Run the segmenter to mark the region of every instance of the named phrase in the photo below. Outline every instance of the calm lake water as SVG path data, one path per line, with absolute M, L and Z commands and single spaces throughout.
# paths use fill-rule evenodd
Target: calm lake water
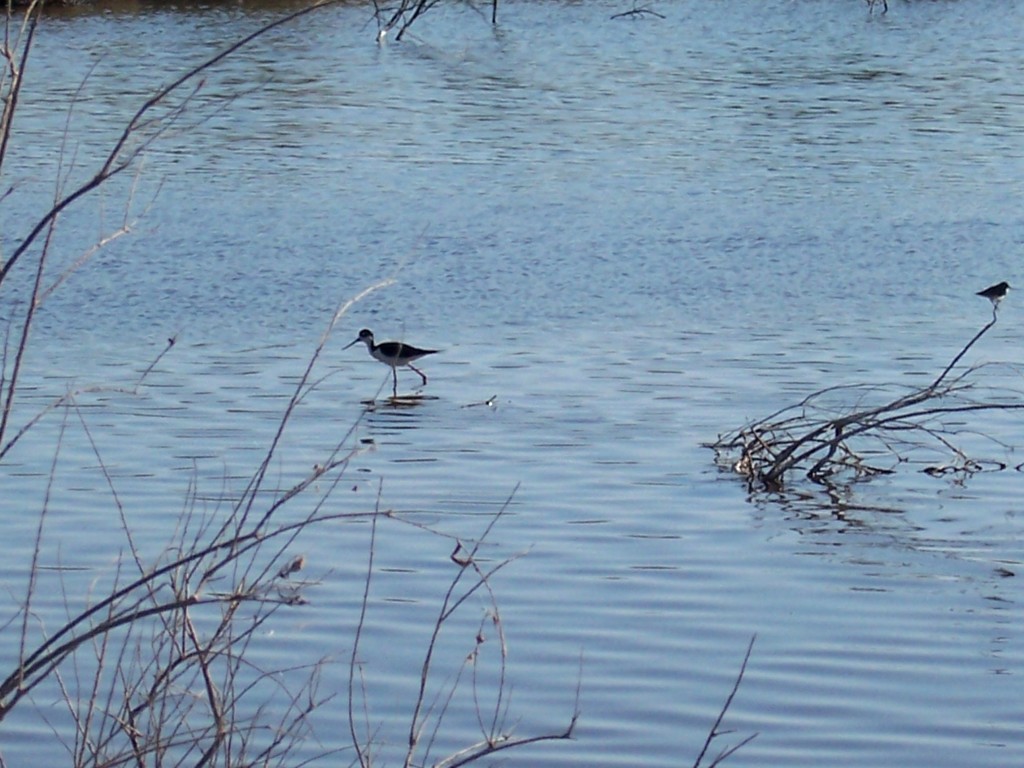
M 132 229 L 68 276 L 40 308 L 13 422 L 16 426 L 71 389 L 79 409 L 50 412 L 2 462 L 5 619 L 16 614 L 27 580 L 41 508 L 48 508 L 32 637 L 44 636 L 108 585 L 127 551 L 119 507 L 147 558 L 166 547 L 193 490 L 198 508 L 215 517 L 257 470 L 296 384 L 339 303 L 388 276 L 396 281 L 359 302 L 335 328 L 268 473 L 267 491 L 287 490 L 339 445 L 361 448 L 335 488 L 320 482 L 286 514 L 302 516 L 323 498 L 330 513 L 394 512 L 377 527 L 370 600 L 360 659 L 377 764 L 400 765 L 428 636 L 454 569 L 452 539 L 473 540 L 505 508 L 482 550 L 491 563 L 518 556 L 491 581 L 508 651 L 508 723 L 519 737 L 565 729 L 580 693 L 576 739 L 502 753 L 508 766 L 692 766 L 756 633 L 748 669 L 711 754 L 754 733 L 729 766 L 1007 766 L 1024 764 L 1024 529 L 1020 471 L 984 472 L 961 484 L 906 468 L 836 496 L 799 482 L 787 496 L 758 496 L 716 465 L 702 443 L 834 383 L 925 384 L 992 315 L 975 291 L 1004 279 L 1024 286 L 1024 83 L 1019 66 L 1024 3 L 895 2 L 884 16 L 855 1 L 738 1 L 650 3 L 664 18 L 610 19 L 629 2 L 502 2 L 497 27 L 465 6 L 432 9 L 403 42 L 377 45 L 370 8 L 329 7 L 275 31 L 218 65 L 178 119 L 143 153 L 140 165 L 66 213 L 55 236 L 47 283 L 128 218 Z M 4 256 L 55 193 L 90 177 L 143 99 L 206 57 L 297 5 L 86 8 L 45 18 L 35 44 L 4 174 Z M 348 745 L 347 676 L 371 540 L 366 518 L 319 526 L 292 547 L 307 557 L 308 605 L 280 611 L 248 649 L 264 670 L 326 660 L 319 693 L 341 693 L 321 708 L 300 758 Z M 65 714 L 58 690 L 44 689 L 1 723 L 0 750 L 10 766 L 67 764 Z M 421 362 L 431 380 L 413 407 L 387 407 L 390 372 L 350 342 L 361 327 L 443 352 Z M 498 641 L 479 594 L 441 641 L 433 691 L 451 683 L 484 621 L 480 698 L 493 701 Z M 1002 412 L 971 423 L 966 445 L 980 456 L 1020 464 L 1021 416 Z M 1020 300 L 1011 292 L 996 324 L 966 359 L 1023 366 Z M 480 738 L 466 677 L 428 760 Z M 16 317 L 35 271 L 28 255 L 2 287 L 0 317 Z M 17 657 L 17 625 L 4 627 L 3 675 Z M 135 388 L 170 336 L 178 343 Z M 419 390 L 415 373 L 403 371 L 401 391 Z M 1016 366 L 995 383 L 1019 389 Z

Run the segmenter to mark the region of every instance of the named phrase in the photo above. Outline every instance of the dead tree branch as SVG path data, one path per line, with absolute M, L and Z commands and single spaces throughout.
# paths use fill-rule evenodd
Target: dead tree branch
M 855 479 L 892 472 L 892 466 L 908 461 L 909 450 L 928 448 L 953 457 L 944 468 L 963 473 L 975 472 L 983 464 L 969 457 L 955 439 L 967 430 L 962 426 L 950 423 L 950 418 L 991 411 L 1012 411 L 1024 409 L 1024 392 L 1013 390 L 989 390 L 989 399 L 976 399 L 969 394 L 977 390 L 976 373 L 989 366 L 973 366 L 951 376 L 966 354 L 998 321 L 995 310 L 993 316 L 955 356 L 931 382 L 873 406 L 863 406 L 864 401 L 892 388 L 865 384 L 829 387 L 808 395 L 803 400 L 705 444 L 715 452 L 718 461 L 744 477 L 752 490 L 781 491 L 789 474 L 799 471 L 812 481 L 826 484 L 843 475 Z M 836 396 L 855 395 L 855 405 L 831 405 Z
M 394 38 L 399 41 L 411 26 L 429 10 L 440 4 L 442 0 L 400 0 L 396 6 L 382 6 L 379 0 L 374 0 L 374 18 L 377 24 L 378 30 L 377 41 L 382 42 L 397 29 Z M 491 0 L 490 4 L 491 8 L 490 20 L 492 25 L 497 24 L 497 16 L 498 0 Z

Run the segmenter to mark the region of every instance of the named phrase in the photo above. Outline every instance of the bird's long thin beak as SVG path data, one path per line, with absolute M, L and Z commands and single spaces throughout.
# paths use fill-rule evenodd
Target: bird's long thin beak
M 343 348 L 343 350 L 349 348 L 361 340 L 358 337 L 355 339 Z

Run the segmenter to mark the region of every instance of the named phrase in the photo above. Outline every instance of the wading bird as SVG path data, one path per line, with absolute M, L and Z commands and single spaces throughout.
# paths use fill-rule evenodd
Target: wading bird
M 420 375 L 423 385 L 427 385 L 427 376 L 412 364 L 416 360 L 427 355 L 435 354 L 438 350 L 423 349 L 397 341 L 387 341 L 377 344 L 374 340 L 374 333 L 368 329 L 362 329 L 356 338 L 343 349 L 347 349 L 359 342 L 363 342 L 373 358 L 391 367 L 393 376 L 393 396 L 397 398 L 397 367 L 407 366 Z

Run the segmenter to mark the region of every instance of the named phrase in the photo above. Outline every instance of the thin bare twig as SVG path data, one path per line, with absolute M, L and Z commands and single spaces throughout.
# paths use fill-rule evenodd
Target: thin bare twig
M 349 731 L 359 764 L 363 768 L 370 766 L 369 754 L 370 744 L 359 737 L 356 727 L 355 712 L 356 671 L 361 640 L 365 625 L 374 565 L 377 523 L 379 516 L 381 494 L 383 485 L 381 481 L 378 485 L 377 499 L 375 512 L 371 517 L 371 527 L 367 563 L 367 569 L 360 606 L 360 612 L 355 631 L 349 662 L 347 712 Z
M 756 639 L 756 634 L 750 640 L 738 673 L 734 681 L 732 688 L 725 701 L 716 719 L 708 733 L 703 746 L 692 768 L 699 768 L 713 741 L 724 733 L 721 729 L 722 723 L 742 682 Z M 755 738 L 758 734 L 754 733 L 735 745 L 719 753 L 710 764 L 710 768 L 720 765 L 724 760 Z

